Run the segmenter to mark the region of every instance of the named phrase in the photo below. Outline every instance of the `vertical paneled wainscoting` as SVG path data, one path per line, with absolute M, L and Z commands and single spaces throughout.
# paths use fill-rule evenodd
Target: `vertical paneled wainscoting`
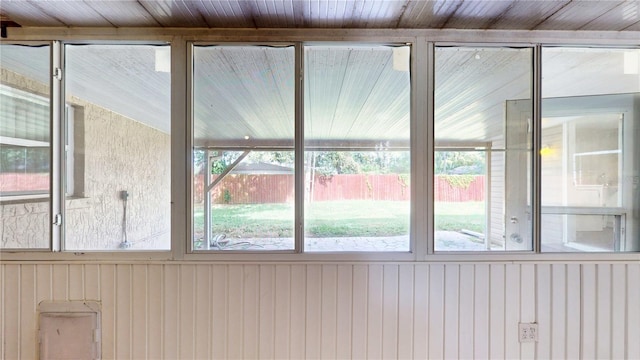
M 572 359 L 587 358 L 640 359 L 640 263 L 600 264 L 295 264 L 233 265 L 211 264 L 4 264 L 0 265 L 1 298 L 0 309 L 1 340 L 0 353 L 3 359 L 33 359 L 37 357 L 37 309 L 40 301 L 95 300 L 102 304 L 102 356 L 106 359 L 259 359 L 372 358 L 397 359 Z M 536 343 L 519 343 L 518 322 L 538 322 L 540 340 Z

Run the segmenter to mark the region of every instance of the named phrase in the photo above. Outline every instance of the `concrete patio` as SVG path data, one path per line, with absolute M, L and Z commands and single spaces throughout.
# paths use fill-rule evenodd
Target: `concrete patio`
M 323 238 L 306 238 L 305 247 L 305 252 L 352 252 L 356 251 L 365 252 L 406 252 L 410 250 L 409 236 L 377 237 L 345 237 Z M 247 238 L 225 238 L 219 241 L 218 246 L 213 246 L 211 250 L 220 250 L 229 251 L 240 250 L 273 251 L 292 250 L 294 246 L 293 238 L 267 238 L 263 239 Z M 477 238 L 453 231 L 437 231 L 436 236 L 435 247 L 436 251 L 481 251 L 486 250 L 485 245 Z

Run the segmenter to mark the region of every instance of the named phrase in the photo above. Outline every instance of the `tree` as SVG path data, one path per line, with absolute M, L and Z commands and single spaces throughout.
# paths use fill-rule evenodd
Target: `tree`
M 436 174 L 466 174 L 477 175 L 485 173 L 485 152 L 477 151 L 436 151 L 434 155 L 435 171 Z

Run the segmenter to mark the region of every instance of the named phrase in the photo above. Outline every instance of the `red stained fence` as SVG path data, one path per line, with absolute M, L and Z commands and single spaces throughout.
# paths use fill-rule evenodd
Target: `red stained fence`
M 311 201 L 351 200 L 381 200 L 404 201 L 409 200 L 409 181 L 406 175 L 389 174 L 379 175 L 353 174 L 342 174 L 329 176 L 317 175 L 311 189 L 313 194 Z M 213 199 L 215 203 L 249 204 L 264 203 L 282 203 L 294 200 L 294 180 L 293 175 L 259 175 L 233 174 L 227 176 L 213 191 Z M 484 201 L 485 178 L 481 175 L 476 176 L 465 186 L 456 186 L 448 179 L 456 175 L 450 175 L 446 177 L 436 176 L 434 180 L 435 201 L 451 202 Z M 49 190 L 49 174 L 34 173 L 30 174 L 2 173 L 0 177 L 0 192 Z M 202 202 L 203 187 L 202 176 L 198 176 L 195 182 L 195 202 Z
M 316 176 L 316 180 L 312 186 L 312 201 L 351 200 L 380 200 L 403 201 L 409 200 L 410 192 L 408 176 L 393 174 L 376 175 L 356 174 L 340 174 L 342 175 L 324 176 Z
M 0 173 L 0 192 L 17 192 L 40 191 L 49 191 L 49 173 Z
M 449 179 L 457 175 L 449 175 L 444 177 L 436 176 L 434 180 L 434 196 L 436 202 L 456 202 L 479 201 L 483 201 L 485 192 L 485 177 L 482 175 L 476 175 L 468 184 L 468 186 L 454 186 Z M 467 177 L 469 175 L 461 175 Z
M 256 175 L 242 174 L 234 175 L 232 174 L 225 177 L 223 181 L 214 188 L 213 192 L 213 202 L 218 203 L 243 204 L 278 203 L 291 202 L 294 200 L 294 175 Z
M 307 184 L 307 191 L 312 191 L 312 201 L 350 200 L 377 200 L 408 201 L 410 197 L 409 179 L 406 175 L 389 174 L 379 175 L 353 174 L 343 174 L 330 176 L 317 175 L 312 185 Z M 227 176 L 212 192 L 213 203 L 247 204 L 270 203 L 280 203 L 294 201 L 294 175 L 261 175 L 233 174 Z M 466 186 L 453 186 L 449 180 L 436 176 L 435 181 L 435 193 L 436 201 L 458 202 L 469 201 L 482 201 L 484 197 L 484 176 L 478 175 Z M 202 202 L 203 190 L 202 175 L 195 179 L 195 202 Z

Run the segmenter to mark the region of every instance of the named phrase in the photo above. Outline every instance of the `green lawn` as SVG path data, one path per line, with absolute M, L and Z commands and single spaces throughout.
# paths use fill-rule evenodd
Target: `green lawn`
M 484 233 L 485 227 L 485 206 L 484 202 L 438 202 L 434 204 L 435 215 L 435 230 L 459 231 L 463 229 Z
M 305 216 L 305 231 L 308 236 L 315 237 L 372 236 L 392 236 L 408 234 L 409 202 L 357 200 L 358 201 L 338 201 L 316 202 L 307 205 Z M 293 221 L 294 215 L 293 204 L 261 204 L 233 205 L 215 204 L 212 210 L 213 221 L 212 225 L 213 233 L 223 233 L 230 237 L 250 238 L 255 237 L 293 237 Z M 436 216 L 435 221 L 436 230 L 445 230 L 458 231 L 462 229 L 484 232 L 484 202 L 468 202 L 464 203 L 435 203 Z M 195 211 L 195 222 L 196 238 L 203 234 L 203 213 L 200 209 Z
M 408 202 L 388 201 L 338 201 L 316 202 L 307 205 L 305 216 L 305 231 L 308 236 L 318 237 L 349 236 L 390 236 L 408 234 L 408 227 L 409 207 Z M 223 233 L 231 237 L 293 237 L 293 222 L 294 214 L 293 205 L 285 204 L 217 205 L 212 207 L 213 233 Z M 196 234 L 201 234 L 203 230 L 203 213 L 201 209 L 195 211 L 195 224 Z

